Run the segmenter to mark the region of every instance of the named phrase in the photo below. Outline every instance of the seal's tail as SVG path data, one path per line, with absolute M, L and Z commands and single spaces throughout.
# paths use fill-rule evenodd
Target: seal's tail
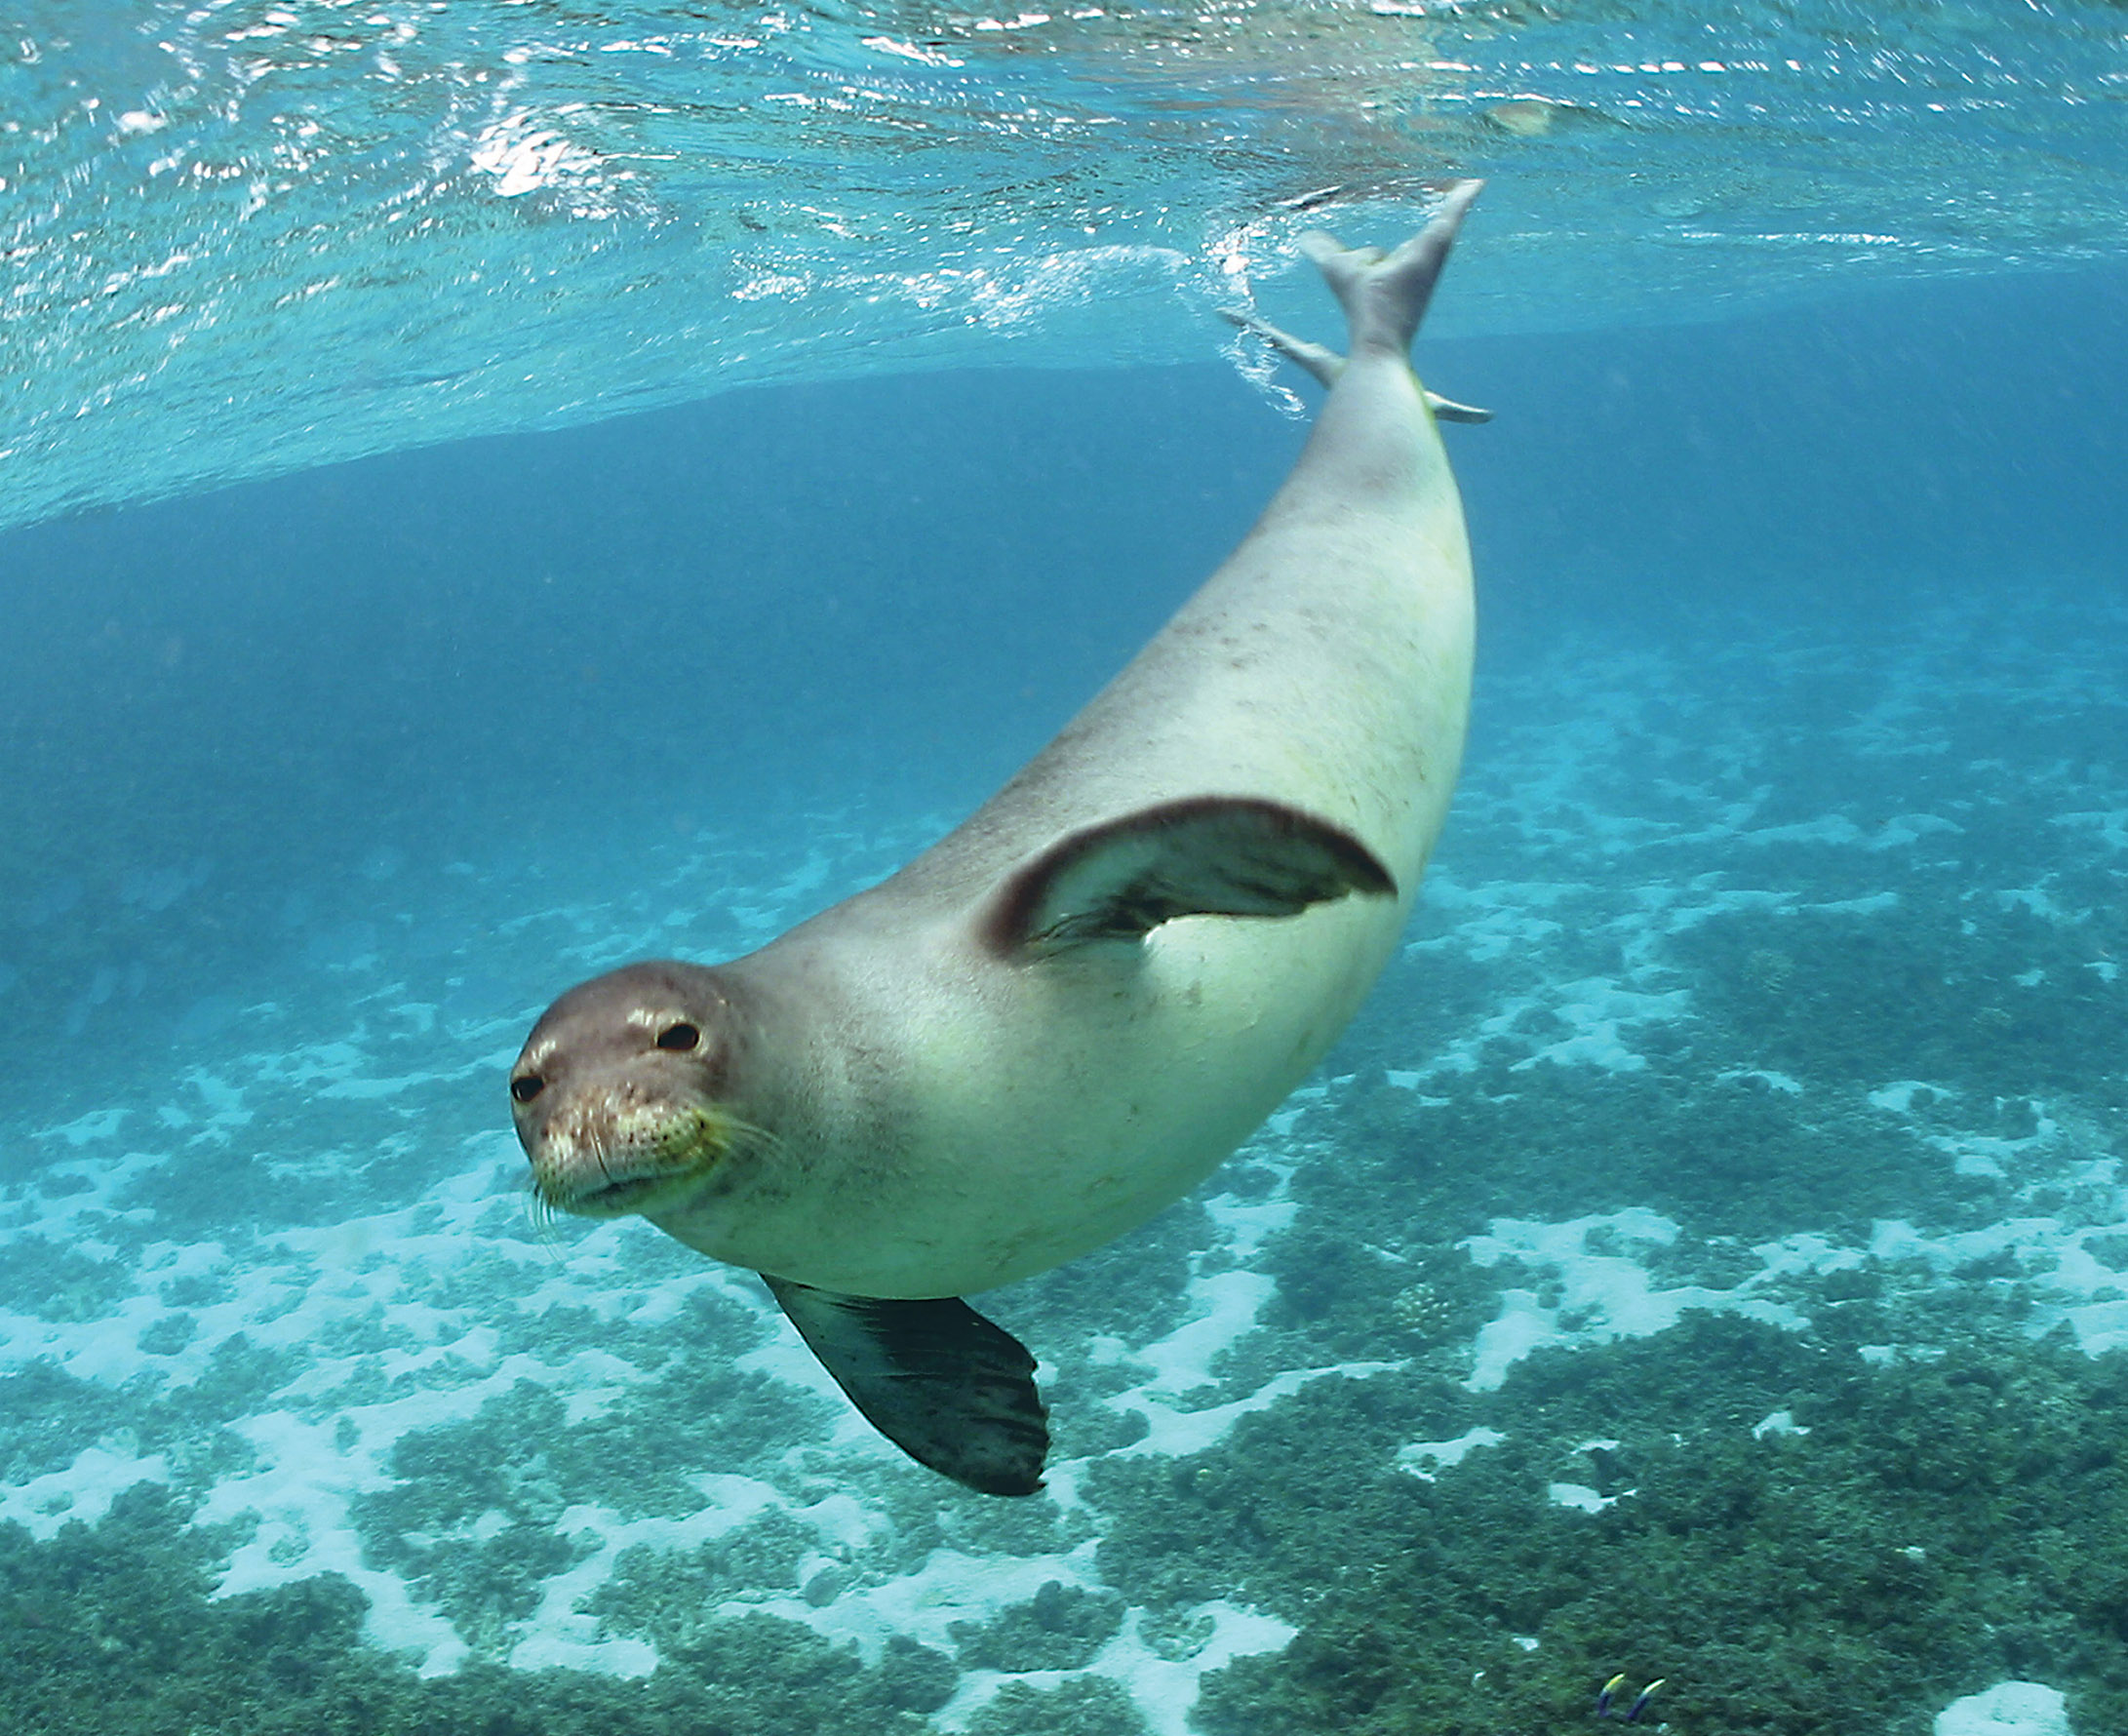
M 1323 231 L 1312 231 L 1300 237 L 1300 248 L 1317 264 L 1345 308 L 1353 351 L 1381 348 L 1404 356 L 1422 321 L 1436 284 L 1467 212 L 1484 183 L 1479 179 L 1453 182 L 1437 214 L 1421 233 L 1387 255 L 1377 248 L 1346 249 Z
M 1479 179 L 1453 182 L 1436 215 L 1422 232 L 1389 254 L 1376 247 L 1347 249 L 1323 231 L 1311 231 L 1300 238 L 1299 246 L 1319 268 L 1346 310 L 1352 352 L 1378 351 L 1405 357 L 1467 212 L 1484 183 Z M 1324 346 L 1299 339 L 1251 314 L 1231 311 L 1227 316 L 1306 370 L 1326 386 L 1334 383 L 1346 360 Z M 1490 419 L 1491 413 L 1427 393 L 1428 403 L 1440 419 L 1478 422 Z

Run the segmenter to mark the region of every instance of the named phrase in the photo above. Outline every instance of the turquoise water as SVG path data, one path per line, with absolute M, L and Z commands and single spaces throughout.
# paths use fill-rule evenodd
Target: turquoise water
M 0 1002 L 10 1056 L 0 1164 L 0 1722 L 28 1732 L 392 1731 L 1557 1736 L 1663 1677 L 1639 1723 L 1701 1736 L 2128 1729 L 2128 1196 L 2123 1158 L 2128 730 L 2121 108 L 2128 26 L 2118 7 L 1107 9 L 993 18 L 870 10 L 384 4 L 34 10 L 3 36 L 9 291 L 0 482 Z M 854 1418 L 756 1286 L 634 1224 L 542 1223 L 528 1205 L 502 1081 L 531 1018 L 562 987 L 630 957 L 726 958 L 899 866 L 1011 772 L 1225 554 L 1291 461 L 1302 424 L 1211 311 L 1241 299 L 1327 338 L 1334 309 L 1290 260 L 1307 223 L 1393 240 L 1455 173 L 1491 176 L 1419 345 L 1428 383 L 1500 414 L 1449 436 L 1473 525 L 1484 631 L 1471 759 L 1406 945 L 1330 1061 L 1202 1192 L 1108 1250 L 982 1303 L 1040 1355 L 1057 1440 L 1046 1495 L 988 1502 L 910 1465 Z

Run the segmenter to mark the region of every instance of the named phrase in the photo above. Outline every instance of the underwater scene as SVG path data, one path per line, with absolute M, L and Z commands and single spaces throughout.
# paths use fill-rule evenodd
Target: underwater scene
M 1191 1 L 992 15 L 928 6 L 31 0 L 0 30 L 0 1727 L 38 1736 L 2115 1736 L 2128 1729 L 2128 16 L 2119 6 Z M 750 956 L 937 845 L 1028 764 L 1227 559 L 1292 473 L 1344 344 L 1306 233 L 1393 248 L 1484 182 L 1411 352 L 1426 387 L 1493 417 L 1443 418 L 1478 613 L 1461 777 L 1406 924 L 1320 1060 L 1207 1178 L 1091 1250 L 972 1296 L 1028 1352 L 1047 1410 L 1039 1492 L 978 1492 L 873 1425 L 847 1343 L 743 1265 L 545 1181 L 532 1029 L 571 986 L 637 961 Z M 1067 919 L 997 969 L 1101 969 L 1177 928 L 1268 934 L 1370 895 L 1362 880 L 1232 915 L 1169 895 L 1190 841 L 1097 911 L 1092 967 Z M 1127 1065 L 1058 1110 L 1232 1080 L 1253 1019 Z M 1296 731 L 1359 711 L 1370 661 L 1251 697 Z

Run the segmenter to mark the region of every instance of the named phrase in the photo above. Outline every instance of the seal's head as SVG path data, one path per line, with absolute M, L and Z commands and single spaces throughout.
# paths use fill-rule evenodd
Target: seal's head
M 534 1193 L 549 1207 L 594 1217 L 655 1212 L 660 1206 L 727 1184 L 722 1171 L 754 1132 L 725 1102 L 737 1026 L 729 996 L 714 970 L 672 961 L 633 965 L 580 984 L 557 1000 L 536 1023 L 510 1074 L 515 1127 L 532 1164 Z

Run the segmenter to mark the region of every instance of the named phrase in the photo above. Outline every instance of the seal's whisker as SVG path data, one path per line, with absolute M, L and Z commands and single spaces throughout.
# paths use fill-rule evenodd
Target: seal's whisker
M 787 1154 L 787 1143 L 770 1129 L 729 1115 L 720 1115 L 716 1125 L 731 1149 L 754 1157 L 780 1158 Z
M 542 1199 L 536 1199 L 533 1205 L 533 1224 L 538 1243 L 543 1253 L 558 1271 L 568 1265 L 566 1245 L 561 1235 L 558 1210 Z
M 564 1250 L 558 1228 L 561 1212 L 545 1198 L 535 1177 L 528 1175 L 523 1183 L 527 1220 L 534 1242 L 548 1261 L 558 1269 L 565 1266 Z

